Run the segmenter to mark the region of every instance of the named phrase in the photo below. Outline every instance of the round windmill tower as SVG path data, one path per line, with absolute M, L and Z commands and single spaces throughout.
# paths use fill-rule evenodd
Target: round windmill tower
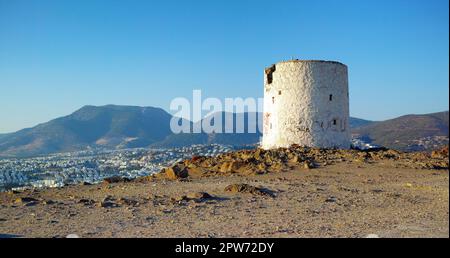
M 265 70 L 264 87 L 264 115 L 262 148 L 267 149 L 282 147 L 288 147 L 293 144 L 304 146 L 324 148 L 339 148 L 346 149 L 350 148 L 349 105 L 348 78 L 347 66 L 341 63 L 332 61 L 306 60 L 291 60 L 275 64 Z

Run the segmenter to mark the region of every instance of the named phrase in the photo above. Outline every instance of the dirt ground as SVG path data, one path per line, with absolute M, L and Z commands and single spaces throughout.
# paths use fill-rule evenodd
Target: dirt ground
M 449 237 L 449 170 L 397 168 L 388 161 L 370 164 L 343 163 L 312 169 L 298 168 L 285 172 L 244 176 L 240 175 L 218 176 L 179 181 L 164 180 L 151 182 L 129 182 L 93 185 L 70 186 L 59 189 L 46 189 L 34 191 L 0 193 L 0 237 L 65 237 L 71 233 L 83 237 L 313 237 L 365 237 L 372 234 L 382 237 Z M 260 188 L 270 195 L 223 191 L 227 186 L 236 183 L 243 183 Z M 198 192 L 206 192 L 213 197 L 191 200 L 182 196 Z

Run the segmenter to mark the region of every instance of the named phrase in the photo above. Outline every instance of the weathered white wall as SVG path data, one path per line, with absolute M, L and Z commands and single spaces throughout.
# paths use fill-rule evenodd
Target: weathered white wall
M 264 122 L 262 147 L 266 149 L 281 147 L 288 147 L 293 144 L 305 146 L 325 148 L 339 148 L 346 149 L 350 148 L 349 107 L 348 82 L 348 74 L 346 66 L 338 62 L 324 61 L 293 60 L 275 64 L 275 70 L 272 74 L 272 83 L 269 84 L 268 79 L 270 73 L 266 68 L 264 82 L 265 86 L 264 93 Z M 333 96 L 330 102 L 330 95 Z

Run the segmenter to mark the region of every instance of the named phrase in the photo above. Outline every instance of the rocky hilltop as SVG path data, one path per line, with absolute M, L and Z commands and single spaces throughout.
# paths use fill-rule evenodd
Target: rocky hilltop
M 310 148 L 294 145 L 289 148 L 282 148 L 270 150 L 259 149 L 251 150 L 243 150 L 235 152 L 227 153 L 214 157 L 202 157 L 196 156 L 191 159 L 182 161 L 162 170 L 159 174 L 150 177 L 157 178 L 180 179 L 189 178 L 196 178 L 209 176 L 238 174 L 243 175 L 261 174 L 285 171 L 300 167 L 308 169 L 327 166 L 339 163 L 367 164 L 388 161 L 396 161 L 391 164 L 396 168 L 433 169 L 448 169 L 449 164 L 448 155 L 448 146 L 440 150 L 434 151 L 430 153 L 422 152 L 407 153 L 383 148 L 368 150 L 349 150 L 327 149 Z

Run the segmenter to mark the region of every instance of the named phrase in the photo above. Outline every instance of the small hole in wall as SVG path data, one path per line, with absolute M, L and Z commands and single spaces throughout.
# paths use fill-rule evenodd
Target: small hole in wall
M 333 121 L 333 125 L 337 125 L 337 120 L 335 118 Z
M 329 101 L 332 101 L 333 97 L 333 95 L 331 93 L 329 96 Z
M 274 105 L 275 99 L 275 97 L 272 97 L 272 102 Z
M 281 95 L 281 91 L 278 91 L 278 95 Z

